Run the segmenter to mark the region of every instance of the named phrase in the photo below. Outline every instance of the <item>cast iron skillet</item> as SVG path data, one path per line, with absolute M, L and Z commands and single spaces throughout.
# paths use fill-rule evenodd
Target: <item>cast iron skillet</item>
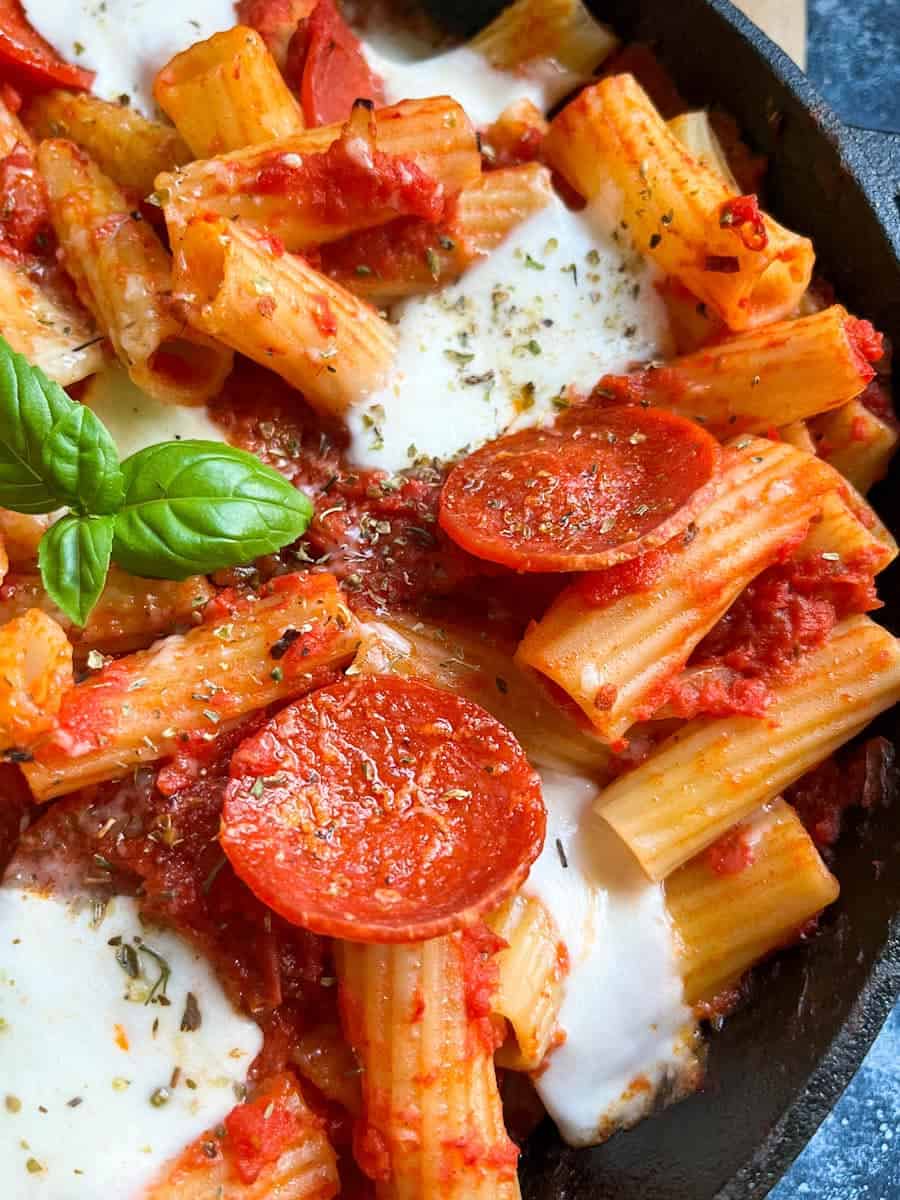
M 528 1145 L 522 1173 L 525 1200 L 761 1200 L 812 1135 L 854 1073 L 900 991 L 900 842 L 896 812 L 881 809 L 846 832 L 834 867 L 843 891 L 812 944 L 786 953 L 756 973 L 751 999 L 711 1040 L 705 1091 L 591 1151 L 574 1151 L 562 1145 L 547 1121 Z M 769 205 L 787 225 L 814 237 L 820 268 L 851 310 L 874 321 L 900 350 L 900 136 L 843 127 L 792 62 L 726 0 L 588 0 L 589 6 L 627 39 L 651 41 L 686 97 L 699 106 L 717 101 L 731 112 L 758 148 L 770 155 Z M 466 35 L 487 22 L 503 4 L 481 0 L 430 0 L 429 7 L 447 28 Z M 881 591 L 887 604 L 879 619 L 900 633 L 900 571 L 882 576 Z M 876 490 L 873 502 L 896 534 L 900 528 L 900 490 L 888 480 Z M 884 718 L 879 731 L 896 736 L 897 711 Z

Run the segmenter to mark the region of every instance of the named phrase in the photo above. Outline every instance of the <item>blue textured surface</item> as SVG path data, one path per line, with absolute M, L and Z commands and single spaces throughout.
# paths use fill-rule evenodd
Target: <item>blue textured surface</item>
M 770 1200 L 900 1200 L 900 1009 L 899 1005 L 844 1095 L 784 1180 L 770 1194 Z M 809 75 L 837 112 L 848 122 L 867 127 L 900 131 L 900 0 L 809 0 Z
M 809 0 L 808 73 L 838 113 L 848 122 L 866 127 L 900 131 L 900 0 Z
M 784 1180 L 770 1193 L 769 1200 L 871 1200 L 897 1200 L 900 1195 L 900 1010 L 898 1006 L 842 1098 Z

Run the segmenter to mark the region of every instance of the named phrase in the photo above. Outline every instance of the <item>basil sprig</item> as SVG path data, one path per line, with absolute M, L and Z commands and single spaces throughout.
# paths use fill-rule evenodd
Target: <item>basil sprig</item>
M 112 436 L 91 409 L 77 403 L 0 338 L 0 507 L 28 514 L 48 513 L 64 507 L 71 510 L 47 530 L 40 542 L 38 558 L 43 585 L 57 606 L 78 625 L 84 625 L 103 588 L 111 560 L 135 575 L 176 580 L 236 565 L 278 550 L 304 533 L 313 514 L 310 499 L 253 455 L 221 443 L 196 440 L 162 442 L 141 450 L 120 463 Z

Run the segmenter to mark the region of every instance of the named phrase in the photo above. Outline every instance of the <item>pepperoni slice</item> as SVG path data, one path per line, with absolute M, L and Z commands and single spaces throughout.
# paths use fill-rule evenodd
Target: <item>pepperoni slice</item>
M 237 874 L 264 903 L 290 921 L 319 933 L 358 941 L 397 942 L 432 938 L 469 924 L 520 886 L 542 845 L 546 821 L 539 781 L 512 734 L 477 704 L 417 680 L 386 675 L 347 678 L 286 708 L 234 753 L 224 801 L 221 843 Z
M 68 63 L 36 32 L 27 19 L 20 0 L 0 0 L 0 71 L 11 71 L 17 80 L 37 90 L 61 86 L 81 90 L 89 90 L 95 74 Z
M 554 572 L 601 569 L 648 552 L 682 531 L 703 507 L 722 452 L 714 438 L 694 422 L 663 410 L 630 406 L 584 407 L 567 410 L 552 428 L 534 428 L 500 438 L 476 451 L 453 468 L 442 489 L 440 525 L 462 548 L 481 558 L 525 572 Z
M 305 26 L 306 45 L 300 90 L 302 108 L 308 125 L 316 126 L 348 119 L 355 100 L 362 98 L 381 104 L 384 98 L 382 81 L 370 68 L 362 50 L 360 41 L 345 22 L 333 0 L 319 0 Z

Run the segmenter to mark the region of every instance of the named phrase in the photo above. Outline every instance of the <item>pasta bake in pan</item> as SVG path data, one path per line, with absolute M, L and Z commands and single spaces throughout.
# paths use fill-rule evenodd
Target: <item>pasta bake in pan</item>
M 867 764 L 893 762 L 885 740 L 852 741 L 900 696 L 900 645 L 877 621 L 877 576 L 897 557 L 896 543 L 864 496 L 885 473 L 898 438 L 882 334 L 842 306 L 816 270 L 813 243 L 767 214 L 764 166 L 726 113 L 689 109 L 648 47 L 623 44 L 576 0 L 516 0 L 468 44 L 445 46 L 417 13 L 315 0 L 208 0 L 165 13 L 132 0 L 0 3 L 0 536 L 0 746 L 4 787 L 0 824 L 0 1014 L 4 1069 L 0 1175 L 16 1197 L 264 1200 L 517 1198 L 519 1147 L 546 1113 L 571 1146 L 593 1146 L 702 1086 L 705 1031 L 743 1001 L 746 972 L 781 947 L 815 936 L 818 917 L 839 895 L 829 855 Z

